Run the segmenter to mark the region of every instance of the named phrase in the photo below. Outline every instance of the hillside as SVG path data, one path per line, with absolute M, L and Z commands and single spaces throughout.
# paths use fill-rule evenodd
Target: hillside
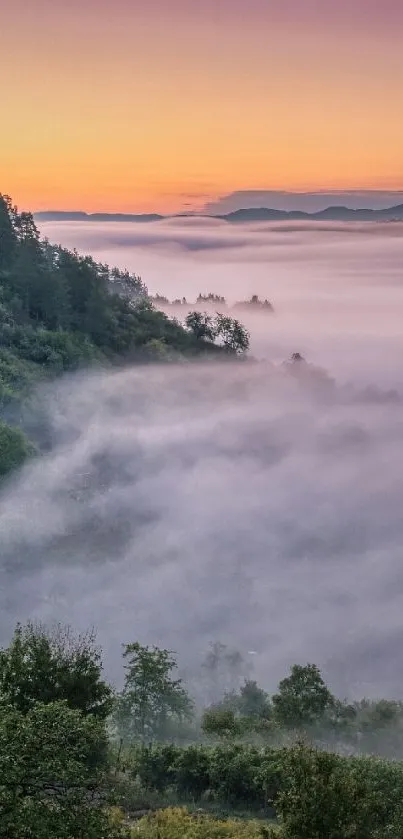
M 132 362 L 162 361 L 237 353 L 224 337 L 216 344 L 217 335 L 207 334 L 183 325 L 154 307 L 140 278 L 128 272 L 97 263 L 91 258 L 41 240 L 32 215 L 26 212 L 20 213 L 8 197 L 0 196 L 0 478 L 24 460 L 33 448 L 18 427 L 21 423 L 22 409 L 36 382 L 93 364 L 116 365 Z

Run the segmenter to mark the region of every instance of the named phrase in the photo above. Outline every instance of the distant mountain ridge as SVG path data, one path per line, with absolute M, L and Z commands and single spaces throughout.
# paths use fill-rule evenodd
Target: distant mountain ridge
M 148 214 L 104 213 L 94 213 L 90 214 L 83 211 L 53 211 L 49 210 L 35 213 L 34 218 L 39 221 L 115 221 L 144 222 L 157 221 L 165 218 L 164 216 L 156 213 Z
M 241 209 L 222 216 L 214 216 L 230 222 L 263 221 L 299 221 L 303 220 L 316 221 L 384 221 L 403 220 L 403 203 L 390 208 L 382 209 L 372 209 L 368 208 L 354 209 L 336 205 L 314 213 L 299 211 L 285 211 L 262 208 Z
M 192 213 L 181 213 L 165 216 L 157 213 L 141 214 L 109 213 L 94 213 L 90 214 L 82 211 L 44 211 L 36 213 L 34 217 L 38 221 L 74 221 L 121 222 L 147 223 L 172 218 L 200 217 L 217 219 L 231 223 L 239 223 L 263 221 L 359 221 L 403 221 L 403 203 L 386 209 L 372 209 L 368 208 L 354 209 L 336 205 L 317 212 L 311 213 L 300 211 L 288 211 L 266 208 L 250 208 L 240 209 L 224 215 L 207 215 Z

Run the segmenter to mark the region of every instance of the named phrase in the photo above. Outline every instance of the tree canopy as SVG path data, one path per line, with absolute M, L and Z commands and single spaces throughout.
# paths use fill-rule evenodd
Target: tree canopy
M 70 708 L 63 702 L 46 704 L 36 703 L 25 715 L 15 707 L 0 704 L 0 835 L 9 839 L 48 839 L 52 837 L 59 839 L 110 839 L 111 835 L 104 806 L 103 770 L 98 763 L 98 756 L 102 745 L 105 752 L 105 729 L 101 722 Z
M 14 707 L 21 714 L 29 713 L 38 703 L 47 704 L 65 700 L 68 707 L 103 720 L 109 715 L 112 705 L 112 691 L 102 677 L 102 665 L 100 653 L 96 648 L 92 633 L 75 637 L 69 627 L 58 626 L 52 631 L 42 626 L 29 623 L 25 626 L 18 625 L 9 646 L 0 650 L 0 701 Z
M 116 718 L 120 734 L 126 739 L 149 742 L 159 737 L 163 739 L 167 726 L 172 720 L 183 721 L 192 716 L 192 703 L 180 678 L 175 678 L 174 673 L 177 665 L 175 656 L 171 651 L 154 647 L 143 646 L 136 642 L 125 646 L 123 655 L 125 662 L 125 684 L 118 700 Z

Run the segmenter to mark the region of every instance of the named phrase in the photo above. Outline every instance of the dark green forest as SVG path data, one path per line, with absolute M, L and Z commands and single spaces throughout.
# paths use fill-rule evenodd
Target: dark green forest
M 21 408 L 29 397 L 35 384 L 46 379 L 94 365 L 113 366 L 131 363 L 181 361 L 202 358 L 227 358 L 241 355 L 248 350 L 249 335 L 237 319 L 218 315 L 214 318 L 190 313 L 185 325 L 155 308 L 141 279 L 134 274 L 97 263 L 89 256 L 82 256 L 41 239 L 31 213 L 18 211 L 9 197 L 0 194 L 0 479 L 34 453 L 34 447 L 21 430 Z

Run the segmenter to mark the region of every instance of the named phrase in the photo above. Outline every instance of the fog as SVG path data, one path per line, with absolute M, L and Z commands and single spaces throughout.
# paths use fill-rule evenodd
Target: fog
M 1 586 L 0 641 L 6 641 L 17 619 L 62 620 L 82 629 L 94 625 L 104 651 L 107 674 L 119 683 L 121 643 L 135 640 L 175 648 L 182 666 L 194 675 L 210 641 L 219 640 L 253 656 L 254 676 L 271 690 L 292 663 L 316 662 L 339 696 L 402 696 L 403 642 L 402 391 L 402 226 L 309 227 L 272 225 L 236 227 L 192 219 L 148 225 L 47 224 L 41 229 L 49 238 L 140 273 L 150 289 L 174 297 L 214 291 L 233 301 L 254 293 L 272 300 L 276 312 L 251 322 L 253 354 L 262 362 L 196 365 L 188 363 L 70 376 L 37 395 L 51 450 L 8 483 L 0 496 Z M 329 378 L 310 369 L 287 369 L 280 362 L 296 350 L 327 371 Z
M 403 292 L 403 224 L 348 224 L 326 223 L 232 225 L 212 219 L 187 218 L 147 224 L 78 222 L 42 223 L 42 231 L 49 239 L 94 255 L 97 259 L 132 270 L 141 275 L 152 294 L 158 292 L 168 297 L 195 300 L 198 294 L 212 292 L 225 296 L 229 303 L 257 294 L 272 301 L 276 312 L 275 318 L 246 321 L 252 335 L 252 353 L 279 363 L 296 349 L 316 364 L 326 367 L 338 378 L 370 383 L 379 380 L 390 386 L 401 379 Z

